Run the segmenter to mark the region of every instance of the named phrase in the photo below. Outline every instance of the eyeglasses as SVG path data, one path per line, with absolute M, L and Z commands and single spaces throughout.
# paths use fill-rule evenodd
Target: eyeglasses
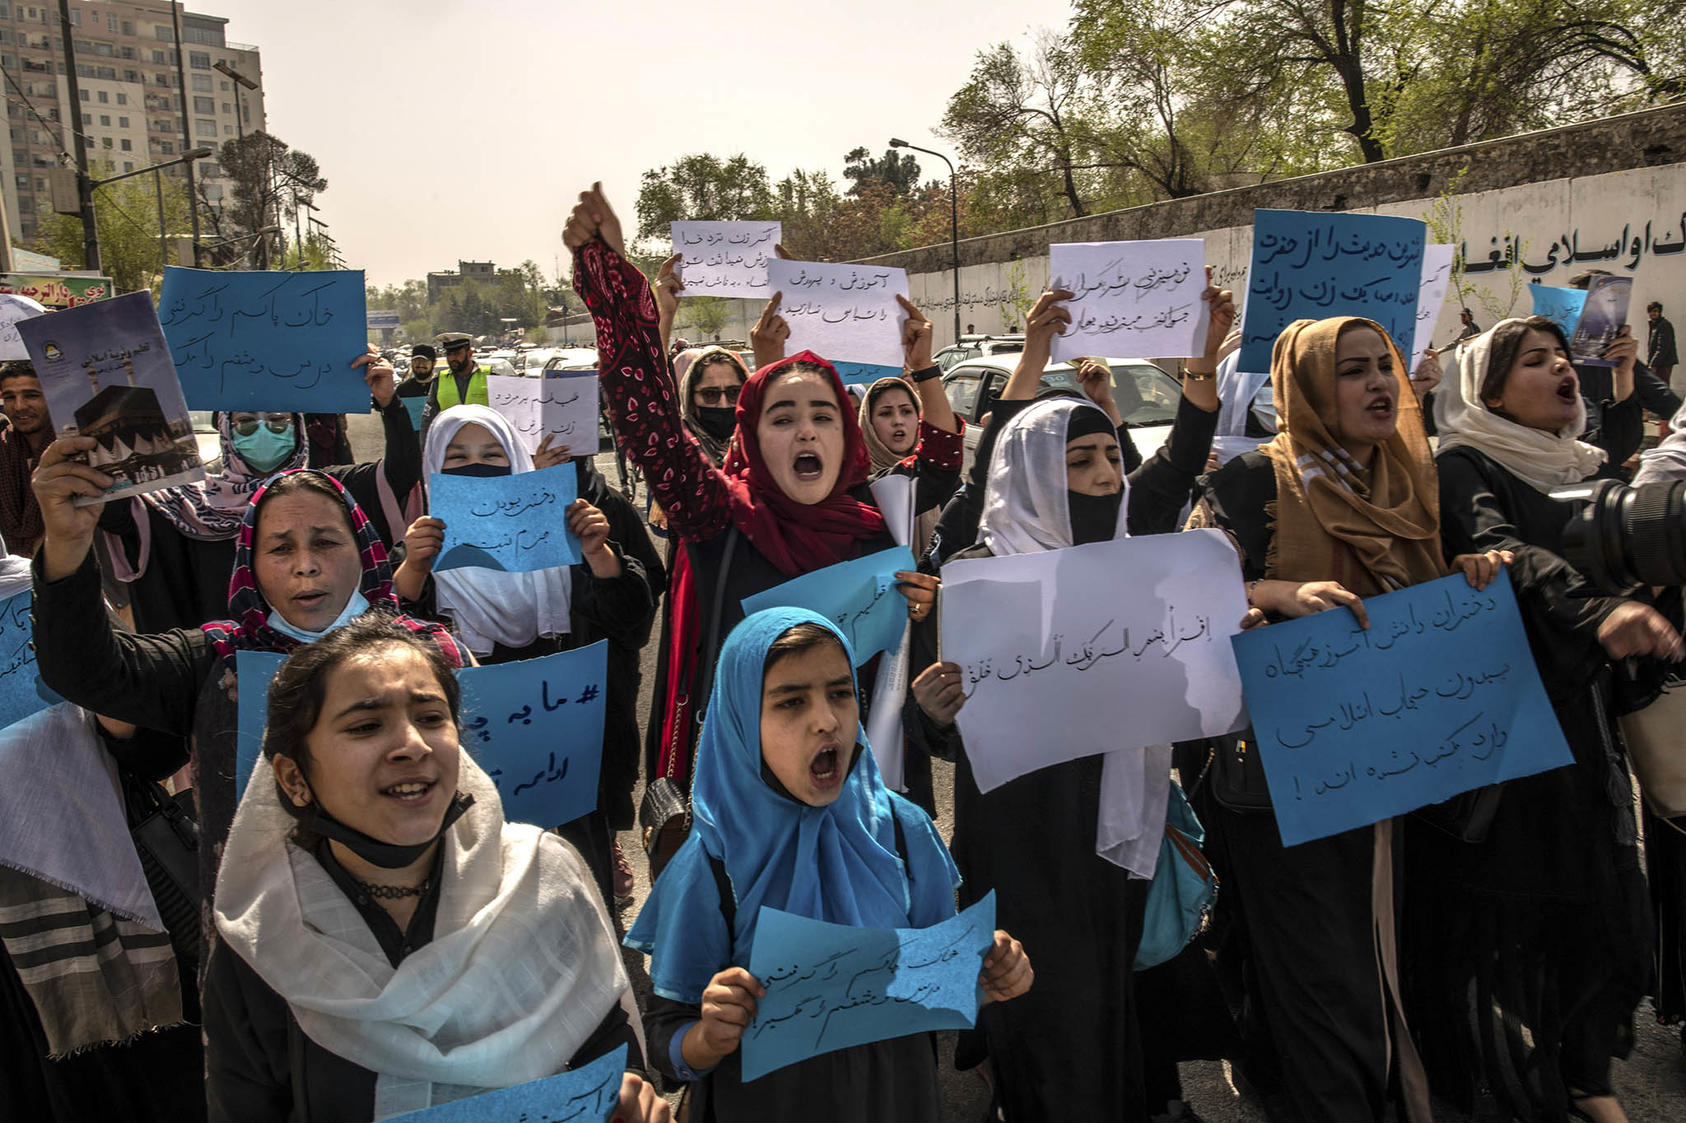
M 736 404 L 740 396 L 741 386 L 725 387 L 706 387 L 695 390 L 696 397 L 703 403 L 711 407 L 719 405 L 722 401 L 729 405 Z
M 233 424 L 233 429 L 236 434 L 242 436 L 249 436 L 257 432 L 260 424 L 266 426 L 272 432 L 278 434 L 286 433 L 292 428 L 293 422 L 292 417 L 283 415 L 269 417 L 260 421 L 255 419 L 237 422 Z

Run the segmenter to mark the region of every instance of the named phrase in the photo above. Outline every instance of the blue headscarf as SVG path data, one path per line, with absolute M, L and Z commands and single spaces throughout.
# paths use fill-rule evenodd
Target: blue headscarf
M 762 905 L 833 923 L 873 928 L 928 927 L 954 915 L 958 872 L 927 814 L 884 786 L 863 727 L 857 733 L 857 758 L 836 800 L 824 807 L 811 807 L 767 785 L 762 774 L 760 723 L 765 660 L 772 643 L 796 624 L 815 623 L 835 634 L 851 667 L 855 663 L 847 642 L 830 621 L 808 610 L 776 607 L 751 615 L 735 628 L 723 646 L 695 763 L 692 832 L 654 887 L 625 943 L 652 957 L 650 973 L 657 995 L 695 1005 L 712 976 L 729 965 L 748 966 L 759 912 Z M 710 859 L 723 863 L 735 898 L 735 931 L 726 933 Z M 898 853 L 893 815 L 902 822 L 906 864 Z

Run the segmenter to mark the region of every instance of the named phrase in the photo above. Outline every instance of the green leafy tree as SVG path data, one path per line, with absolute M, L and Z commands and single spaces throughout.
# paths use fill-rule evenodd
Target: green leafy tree
M 918 185 L 920 170 L 917 160 L 911 153 L 903 153 L 892 147 L 887 149 L 881 158 L 871 158 L 868 148 L 861 146 L 850 151 L 845 157 L 844 178 L 852 182 L 847 194 L 856 196 L 867 184 L 878 183 L 886 184 L 898 195 L 906 195 Z
M 635 208 L 638 238 L 667 238 L 669 222 L 684 220 L 764 220 L 775 216 L 775 198 L 764 166 L 752 162 L 742 153 L 723 159 L 708 153 L 686 155 L 672 164 L 644 172 Z
M 299 202 L 312 203 L 317 193 L 326 190 L 327 183 L 315 158 L 260 130 L 223 144 L 218 159 L 225 173 L 233 182 L 232 202 L 224 208 L 210 208 L 210 222 L 219 238 L 255 241 L 253 256 L 257 268 L 268 269 L 276 253 L 270 237 L 258 237 L 258 232 L 272 226 L 284 225 L 292 220 Z
M 111 277 L 118 291 L 126 292 L 152 288 L 161 282 L 166 248 L 160 242 L 157 195 L 152 176 L 139 176 L 97 188 L 93 193 L 101 272 Z M 80 216 L 52 214 L 46 218 L 30 248 L 60 258 L 67 268 L 84 269 L 85 253 L 82 222 Z M 169 264 L 178 264 L 176 236 L 190 229 L 190 211 L 184 182 L 165 175 L 162 182 L 164 194 L 164 233 L 169 244 Z M 114 174 L 110 164 L 91 169 L 95 179 Z

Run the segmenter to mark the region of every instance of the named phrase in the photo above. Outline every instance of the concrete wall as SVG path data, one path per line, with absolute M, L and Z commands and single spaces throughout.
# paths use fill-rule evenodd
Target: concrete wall
M 1530 303 L 1522 286 L 1533 280 L 1556 286 L 1588 267 L 1634 276 L 1636 309 L 1653 298 L 1664 302 L 1666 315 L 1686 314 L 1686 252 L 1666 252 L 1686 244 L 1686 105 L 1677 105 L 1508 139 L 1156 204 L 960 242 L 961 322 L 981 332 L 1008 330 L 1047 284 L 1049 243 L 1201 236 L 1218 283 L 1242 292 L 1251 252 L 1251 218 L 1254 208 L 1366 212 L 1434 220 L 1437 207 L 1450 241 L 1461 242 L 1472 266 L 1496 259 L 1502 267 L 1465 274 L 1466 298 L 1484 327 L 1506 313 L 1528 314 Z M 911 297 L 934 321 L 937 346 L 952 342 L 954 296 L 948 244 L 870 259 L 909 269 Z M 1450 295 L 1433 337 L 1438 342 L 1456 335 L 1457 295 Z

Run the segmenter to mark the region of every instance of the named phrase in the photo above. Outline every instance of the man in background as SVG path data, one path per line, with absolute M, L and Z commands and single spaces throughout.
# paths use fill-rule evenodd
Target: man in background
M 1647 305 L 1646 310 L 1649 323 L 1647 345 L 1647 364 L 1663 383 L 1672 385 L 1671 374 L 1679 360 L 1674 330 L 1670 321 L 1662 316 L 1663 308 L 1660 302 L 1652 301 Z
M 31 363 L 21 360 L 0 363 L 0 406 L 8 423 L 0 432 L 0 535 L 4 536 L 7 552 L 26 557 L 31 557 L 43 534 L 41 513 L 29 481 L 43 449 L 53 440 L 53 427 L 38 377 Z

